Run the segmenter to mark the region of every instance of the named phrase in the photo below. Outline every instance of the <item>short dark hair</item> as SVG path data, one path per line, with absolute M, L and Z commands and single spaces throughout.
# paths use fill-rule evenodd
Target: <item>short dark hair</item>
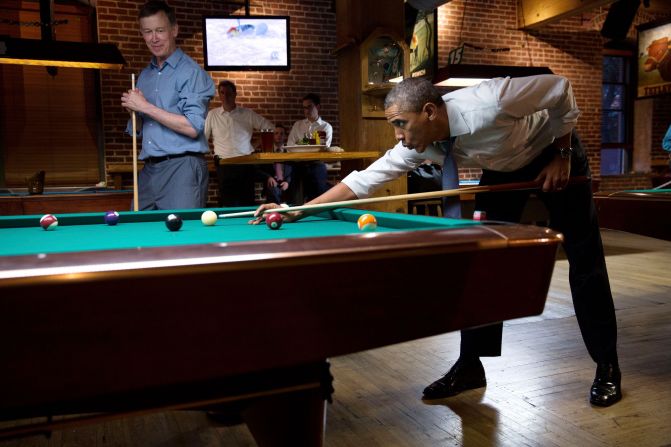
M 275 127 L 277 130 L 278 128 L 283 130 L 284 132 L 285 133 L 286 133 L 286 129 L 284 125 L 280 124 L 276 124 Z
M 152 16 L 162 11 L 165 13 L 168 18 L 172 26 L 176 23 L 176 19 L 175 10 L 164 1 L 162 0 L 150 0 L 141 7 L 138 15 L 138 19 L 140 19 Z
M 423 78 L 408 78 L 395 85 L 385 98 L 384 108 L 387 109 L 394 105 L 400 110 L 410 112 L 419 112 L 425 104 L 432 103 L 440 107 L 444 102 L 439 90 L 429 81 Z
M 304 100 L 309 100 L 313 102 L 313 104 L 318 105 L 320 105 L 320 97 L 318 94 L 312 93 L 308 93 L 301 99 Z
M 231 89 L 234 94 L 237 94 L 237 90 L 236 86 L 232 81 L 228 80 L 223 80 L 219 82 L 217 91 L 220 91 L 222 87 L 226 87 Z

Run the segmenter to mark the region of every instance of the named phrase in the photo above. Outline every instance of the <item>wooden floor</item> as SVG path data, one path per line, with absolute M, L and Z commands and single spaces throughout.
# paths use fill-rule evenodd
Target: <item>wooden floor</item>
M 619 352 L 623 378 L 624 399 L 618 404 L 606 409 L 590 407 L 586 399 L 595 368 L 584 347 L 573 312 L 567 280 L 567 261 L 558 260 L 545 312 L 540 316 L 505 323 L 503 357 L 483 359 L 488 379 L 488 388 L 466 392 L 435 405 L 424 404 L 420 398 L 423 387 L 445 372 L 458 356 L 459 334 L 449 334 L 337 358 L 331 359 L 336 391 L 333 404 L 328 407 L 326 442 L 327 447 L 372 446 L 410 446 L 629 446 L 642 447 L 671 445 L 671 242 L 604 230 L 607 259 L 619 325 Z M 37 437 L 0 443 L 0 447 L 37 446 L 133 446 L 154 447 L 185 446 L 255 446 L 246 426 L 218 427 L 199 412 L 165 413 L 54 433 L 51 438 Z

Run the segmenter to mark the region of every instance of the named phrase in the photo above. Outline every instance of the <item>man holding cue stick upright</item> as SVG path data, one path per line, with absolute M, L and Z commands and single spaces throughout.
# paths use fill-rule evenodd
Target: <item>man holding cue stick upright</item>
M 571 85 L 567 79 L 552 74 L 521 78 L 498 78 L 442 95 L 428 80 L 414 78 L 404 80 L 392 89 L 385 100 L 385 116 L 394 129 L 398 144 L 363 171 L 350 173 L 343 181 L 307 204 L 328 203 L 367 197 L 377 188 L 417 167 L 426 159 L 443 164 L 443 189 L 458 188 L 456 161 L 483 169 L 480 185 L 500 185 L 510 183 L 536 181 L 542 185 L 539 196 L 549 211 L 551 228 L 564 233 L 564 246 L 570 265 L 569 279 L 578 323 L 589 354 L 597 365 L 595 378 L 590 389 L 589 400 L 595 406 L 610 406 L 621 399 L 620 373 L 616 348 L 617 330 L 614 308 L 590 182 L 569 182 L 570 178 L 590 175 L 587 158 L 579 140 L 573 131 L 579 115 Z M 501 355 L 501 323 L 462 331 L 460 357 L 447 373 L 424 390 L 424 399 L 438 399 L 453 396 L 465 390 L 486 386 L 486 377 L 480 357 Z M 531 190 L 476 193 L 476 209 L 485 211 L 488 219 L 518 223 Z M 444 208 L 446 217 L 460 217 L 460 206 L 448 200 Z M 259 223 L 265 211 L 280 206 L 266 203 L 257 209 L 255 223 Z M 287 221 L 300 219 L 304 214 L 298 211 L 284 215 Z
M 210 151 L 203 132 L 210 99 L 214 96 L 215 86 L 209 75 L 177 46 L 178 27 L 174 9 L 162 0 L 150 0 L 141 7 L 138 15 L 141 35 L 153 56 L 148 66 L 143 69 L 137 80 L 137 87 L 124 92 L 121 98 L 121 105 L 136 115 L 141 131 L 137 132 L 128 124 L 126 132 L 142 135 L 142 148 L 139 158 L 144 161 L 144 166 L 139 175 L 137 189 L 140 210 L 194 208 L 204 207 L 207 201 L 208 171 L 205 155 Z

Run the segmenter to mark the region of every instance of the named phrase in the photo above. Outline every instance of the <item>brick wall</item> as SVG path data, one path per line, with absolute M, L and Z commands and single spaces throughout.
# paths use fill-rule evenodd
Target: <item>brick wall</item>
M 300 99 L 308 92 L 319 93 L 322 99 L 321 112 L 323 118 L 334 126 L 333 144 L 337 145 L 339 132 L 338 111 L 337 59 L 330 53 L 335 46 L 335 13 L 332 0 L 274 0 L 270 2 L 251 1 L 250 15 L 290 15 L 291 71 L 210 72 L 215 84 L 224 79 L 232 80 L 238 87 L 237 101 L 239 105 L 251 108 L 275 123 L 284 125 L 289 130 L 294 121 L 303 118 Z M 101 71 L 103 119 L 106 162 L 132 162 L 132 139 L 124 133 L 128 114 L 120 106 L 120 94 L 131 86 L 130 73 L 139 73 L 149 61 L 150 54 L 138 30 L 137 13 L 143 1 L 98 0 L 97 8 L 100 42 L 116 42 L 127 62 L 127 67 L 119 72 Z M 171 0 L 170 4 L 176 9 L 179 28 L 178 45 L 198 63 L 203 64 L 202 32 L 202 15 L 244 15 L 244 7 L 223 2 Z M 210 204 L 216 203 L 214 179 L 211 179 Z M 211 108 L 221 106 L 216 97 L 210 104 Z
M 577 128 L 589 154 L 593 173 L 598 178 L 600 165 L 601 65 L 603 40 L 598 32 L 607 11 L 606 7 L 565 19 L 541 29 L 525 32 L 517 30 L 516 0 L 453 0 L 439 8 L 438 53 L 440 66 L 446 65 L 449 51 L 463 43 L 467 44 L 462 63 L 548 66 L 556 73 L 571 79 L 582 115 Z M 289 127 L 296 120 L 302 118 L 299 99 L 307 92 L 314 91 L 322 96 L 322 116 L 334 125 L 334 144 L 338 144 L 339 125 L 338 108 L 337 61 L 330 51 L 336 47 L 334 2 L 330 0 L 275 0 L 266 2 L 252 2 L 250 10 L 251 15 L 289 15 L 291 19 L 292 70 L 287 72 L 210 72 L 214 80 L 231 79 L 239 86 L 238 102 L 257 111 L 273 121 Z M 149 53 L 138 31 L 136 16 L 141 1 L 98 0 L 99 40 L 117 42 L 129 65 L 121 72 L 102 71 L 103 126 L 107 162 L 128 162 L 132 160 L 130 138 L 123 133 L 128 115 L 119 105 L 120 92 L 130 87 L 130 72 L 138 73 L 149 61 Z M 222 2 L 172 0 L 172 5 L 176 8 L 180 27 L 179 45 L 199 63 L 203 64 L 201 17 L 208 14 L 244 14 L 244 8 Z M 655 99 L 655 122 L 653 126 L 653 159 L 664 157 L 659 147 L 663 133 L 671 120 L 671 106 L 668 98 Z M 655 18 L 640 8 L 634 25 L 650 21 Z M 480 170 L 461 170 L 461 178 L 477 178 Z M 216 97 L 210 107 L 220 106 Z M 633 26 L 629 35 L 635 37 Z
M 466 46 L 461 63 L 536 66 L 547 66 L 555 73 L 566 77 L 572 82 L 578 105 L 582 112 L 576 128 L 587 150 L 593 175 L 598 179 L 600 170 L 601 84 L 602 74 L 602 49 L 605 42 L 599 32 L 608 8 L 598 8 L 588 13 L 580 14 L 526 33 L 517 29 L 516 0 L 453 0 L 439 8 L 438 27 L 439 67 L 447 65 L 448 53 L 465 42 Z M 655 122 L 653 126 L 653 158 L 664 155 L 655 148 L 661 140 L 660 131 L 671 123 L 669 96 L 655 100 Z M 659 18 L 649 14 L 641 7 L 630 30 L 629 38 L 635 41 L 635 26 Z M 479 175 L 473 170 L 463 170 L 460 175 L 468 178 Z M 632 177 L 627 177 L 632 183 L 639 183 Z

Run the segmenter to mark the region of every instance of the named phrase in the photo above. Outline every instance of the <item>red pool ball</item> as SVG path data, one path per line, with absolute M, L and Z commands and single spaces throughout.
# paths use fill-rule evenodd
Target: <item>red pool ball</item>
M 170 214 L 166 217 L 165 222 L 165 224 L 167 228 L 171 231 L 177 231 L 181 228 L 183 223 L 182 219 L 179 215 L 175 214 Z
M 275 230 L 279 229 L 282 225 L 283 221 L 281 214 L 276 212 L 273 212 L 266 215 L 265 218 L 266 223 L 269 228 Z
M 111 210 L 106 212 L 104 217 L 105 223 L 111 226 L 113 226 L 117 224 L 119 220 L 119 213 L 115 211 Z
M 55 215 L 50 214 L 46 214 L 40 218 L 40 223 L 41 227 L 45 230 L 51 230 L 57 227 L 58 225 L 58 220 Z

